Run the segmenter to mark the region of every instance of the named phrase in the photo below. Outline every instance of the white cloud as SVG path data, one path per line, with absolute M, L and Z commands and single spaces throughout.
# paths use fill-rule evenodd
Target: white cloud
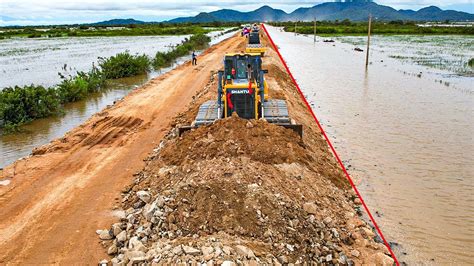
M 160 21 L 182 16 L 193 16 L 201 12 L 209 12 L 223 8 L 234 9 L 241 11 L 248 11 L 253 10 L 265 4 L 290 12 L 299 7 L 310 7 L 322 1 L 297 0 L 271 0 L 267 1 L 245 0 L 235 0 L 213 1 L 206 0 L 188 1 L 172 1 L 142 0 L 138 1 L 130 0 L 83 0 L 79 1 L 65 0 L 45 0 L 41 1 L 29 0 L 0 0 L 0 25 L 62 24 L 94 22 L 114 18 L 134 18 L 149 21 Z M 403 8 L 418 9 L 424 6 L 435 5 L 442 7 L 450 5 L 469 5 L 474 0 L 452 0 L 448 2 L 444 0 L 381 0 L 377 3 L 393 6 L 395 8 Z

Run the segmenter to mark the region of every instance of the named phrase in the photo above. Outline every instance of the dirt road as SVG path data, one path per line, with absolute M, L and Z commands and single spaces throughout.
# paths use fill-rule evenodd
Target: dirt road
M 123 100 L 95 115 L 84 124 L 71 131 L 65 136 L 35 150 L 32 156 L 14 163 L 0 172 L 0 179 L 11 179 L 11 184 L 0 188 L 0 263 L 32 263 L 36 264 L 47 263 L 87 263 L 94 264 L 107 256 L 95 233 L 97 229 L 106 228 L 116 219 L 111 211 L 119 202 L 121 189 L 133 180 L 133 174 L 143 168 L 145 158 L 160 141 L 170 126 L 173 117 L 178 113 L 184 111 L 196 92 L 209 82 L 211 71 L 217 71 L 221 66 L 223 56 L 225 52 L 243 50 L 244 40 L 240 38 L 231 38 L 209 49 L 198 58 L 198 65 L 194 67 L 187 63 L 168 73 L 151 81 L 142 87 L 131 93 Z

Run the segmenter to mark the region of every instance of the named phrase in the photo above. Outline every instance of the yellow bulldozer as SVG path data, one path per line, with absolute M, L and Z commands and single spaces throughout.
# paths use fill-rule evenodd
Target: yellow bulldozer
M 224 69 L 218 72 L 218 78 L 217 99 L 208 101 L 202 104 L 194 121 L 191 126 L 183 127 L 178 130 L 180 135 L 185 131 L 203 125 L 210 124 L 219 119 L 230 117 L 235 111 L 240 118 L 249 119 L 259 119 L 263 118 L 267 121 L 293 130 L 302 136 L 303 132 L 302 125 L 298 125 L 290 118 L 287 106 L 285 101 L 280 99 L 270 99 L 268 95 L 269 88 L 264 76 L 268 71 L 262 69 L 262 59 L 260 53 L 230 53 L 225 55 L 224 60 Z

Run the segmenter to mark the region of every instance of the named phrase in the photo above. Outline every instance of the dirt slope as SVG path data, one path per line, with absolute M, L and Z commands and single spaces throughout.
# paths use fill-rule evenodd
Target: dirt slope
M 135 182 L 122 193 L 121 216 L 113 225 L 97 232 L 112 259 L 112 263 L 121 265 L 131 262 L 169 264 L 179 263 L 256 264 L 316 263 L 333 264 L 366 264 L 391 265 L 393 261 L 384 245 L 377 241 L 374 231 L 357 216 L 359 200 L 353 194 L 347 181 L 308 111 L 301 101 L 300 96 L 273 50 L 269 50 L 264 59 L 264 65 L 269 71 L 267 78 L 270 88 L 270 97 L 287 100 L 291 117 L 304 125 L 304 138 L 300 139 L 293 131 L 261 121 L 248 121 L 234 117 L 221 120 L 209 126 L 201 127 L 178 137 L 172 127 L 164 139 L 149 156 L 145 167 L 136 177 Z M 202 102 L 215 97 L 216 80 L 213 74 L 210 84 L 196 94 L 187 111 L 178 115 L 172 125 L 190 124 Z
M 211 71 L 217 71 L 221 66 L 221 61 L 225 52 L 239 50 L 243 48 L 243 39 L 233 38 L 207 50 L 198 60 L 198 66 L 194 67 L 187 63 L 168 73 L 151 81 L 128 95 L 123 100 L 95 115 L 85 123 L 48 145 L 36 149 L 30 157 L 16 162 L 0 171 L 0 179 L 11 179 L 11 184 L 5 187 L 0 187 L 0 263 L 86 263 L 95 264 L 106 255 L 95 234 L 95 229 L 107 227 L 115 219 L 112 210 L 120 196 L 120 191 L 133 180 L 133 174 L 144 167 L 143 161 L 159 142 L 168 130 L 173 117 L 184 110 L 198 90 L 202 90 L 209 81 Z

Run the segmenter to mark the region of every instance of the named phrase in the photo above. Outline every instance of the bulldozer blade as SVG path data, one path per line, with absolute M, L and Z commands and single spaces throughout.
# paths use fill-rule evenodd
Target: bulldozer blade
M 300 124 L 276 124 L 282 126 L 288 129 L 290 129 L 294 131 L 302 138 L 303 138 L 303 126 Z
M 289 129 L 290 129 L 294 131 L 302 138 L 303 136 L 303 126 L 299 124 L 275 124 Z M 198 128 L 198 126 L 183 126 L 178 128 L 178 136 L 181 136 L 186 132 L 193 129 Z
M 178 130 L 178 136 L 182 136 L 185 132 L 189 131 L 189 130 L 197 128 L 197 126 L 182 126 L 184 127 L 179 127 Z

